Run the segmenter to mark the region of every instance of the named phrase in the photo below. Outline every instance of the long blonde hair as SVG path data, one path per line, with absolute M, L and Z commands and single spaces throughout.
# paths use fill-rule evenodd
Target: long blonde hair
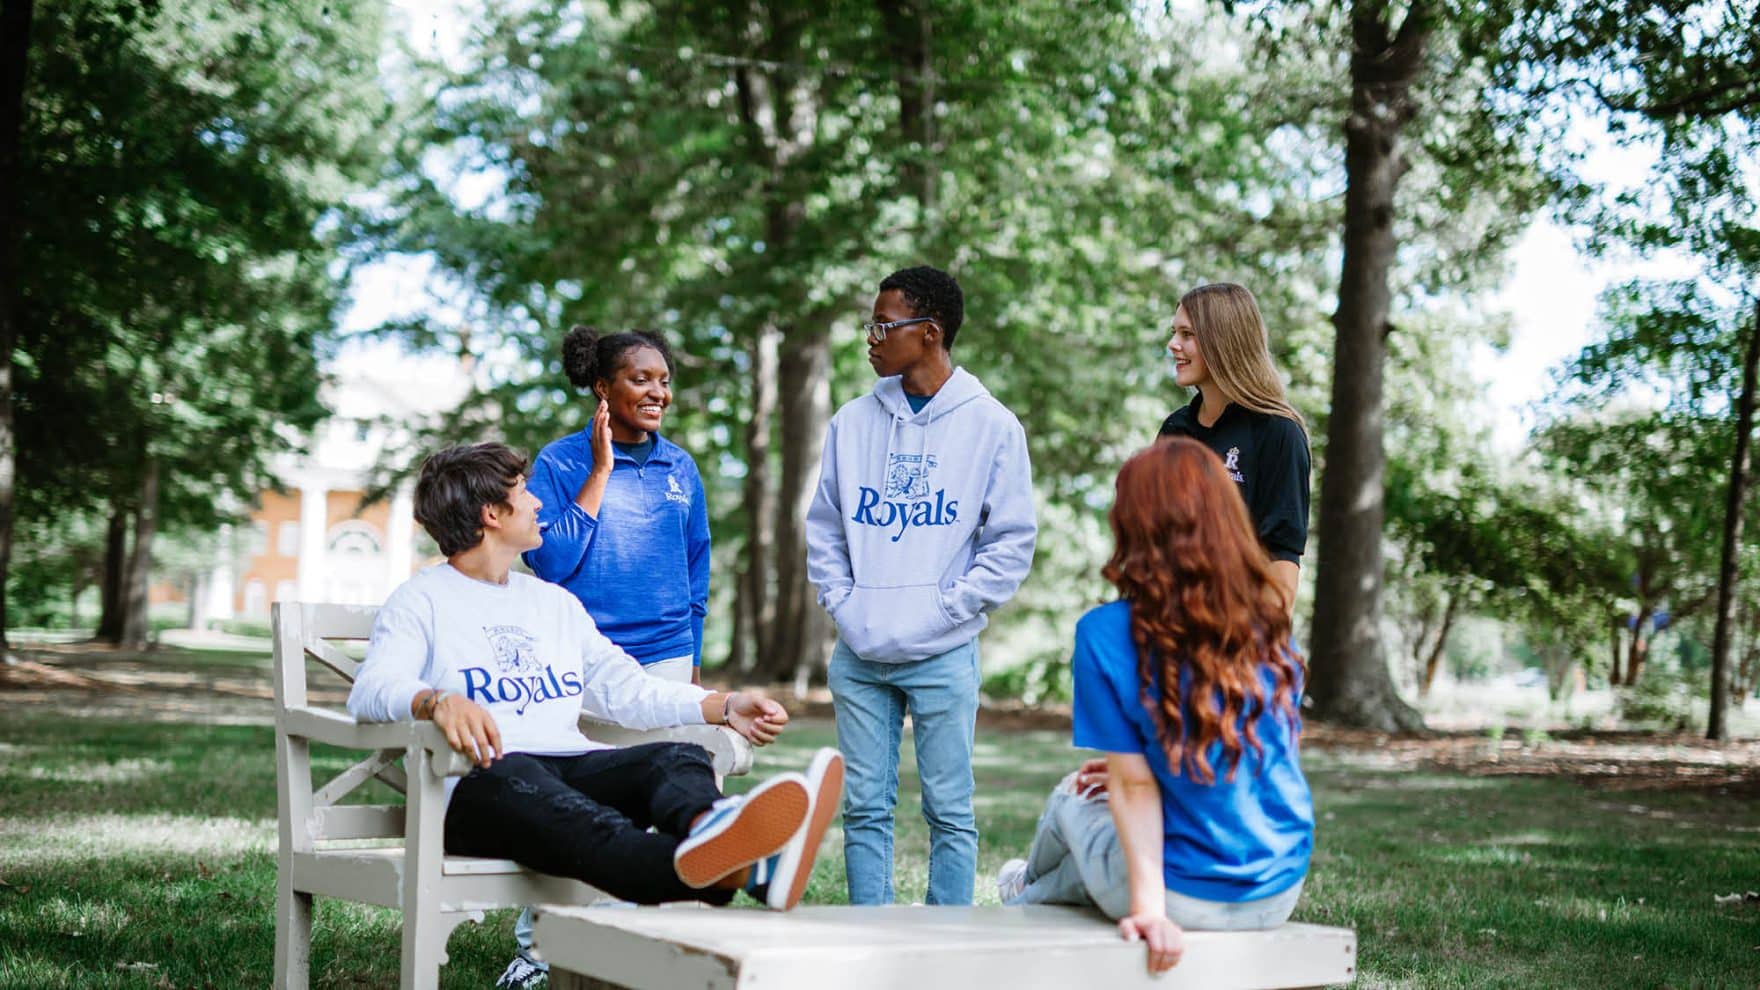
M 1192 324 L 1208 374 L 1232 400 L 1247 409 L 1292 419 L 1306 434 L 1306 423 L 1300 413 L 1288 402 L 1282 382 L 1270 359 L 1267 330 L 1253 294 L 1241 284 L 1210 283 L 1190 290 L 1178 302 Z

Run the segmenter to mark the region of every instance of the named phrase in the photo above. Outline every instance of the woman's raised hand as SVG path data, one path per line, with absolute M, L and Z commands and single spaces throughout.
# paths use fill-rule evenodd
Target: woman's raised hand
M 609 472 L 613 462 L 612 436 L 609 424 L 609 407 L 607 401 L 601 397 L 592 420 L 590 440 L 595 469 L 602 472 Z

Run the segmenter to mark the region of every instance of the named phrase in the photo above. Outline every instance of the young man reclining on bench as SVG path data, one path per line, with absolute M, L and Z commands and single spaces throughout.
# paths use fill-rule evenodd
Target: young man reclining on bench
M 575 596 L 559 586 L 509 570 L 518 555 L 539 545 L 538 499 L 525 489 L 526 459 L 501 443 L 483 443 L 442 449 L 424 462 L 415 493 L 415 515 L 448 559 L 415 575 L 393 593 L 379 612 L 347 708 L 360 721 L 430 719 L 444 731 L 451 746 L 477 764 L 451 791 L 443 837 L 448 854 L 510 859 L 539 872 L 576 878 L 621 899 L 643 904 L 688 900 L 724 905 L 742 888 L 771 909 L 788 910 L 800 901 L 822 837 L 840 799 L 844 764 L 835 749 L 820 750 L 807 774 L 781 773 L 740 797 L 722 797 L 706 750 L 694 744 L 664 742 L 619 749 L 592 741 L 577 728 L 580 714 L 641 729 L 700 723 L 726 724 L 758 746 L 774 741 L 789 719 L 781 705 L 746 691 L 723 693 L 643 675 L 639 664 L 601 635 Z

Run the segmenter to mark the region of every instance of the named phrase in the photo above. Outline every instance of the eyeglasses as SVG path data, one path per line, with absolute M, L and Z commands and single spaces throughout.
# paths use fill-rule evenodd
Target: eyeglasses
M 934 317 L 917 317 L 896 321 L 883 323 L 871 321 L 862 322 L 862 328 L 867 337 L 878 343 L 884 341 L 888 332 L 894 329 L 902 328 L 918 324 L 934 322 Z

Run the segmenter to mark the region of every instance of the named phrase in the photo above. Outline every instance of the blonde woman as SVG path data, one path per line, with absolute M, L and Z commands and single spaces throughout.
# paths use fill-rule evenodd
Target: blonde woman
M 1160 436 L 1189 436 L 1203 443 L 1220 456 L 1229 475 L 1239 488 L 1259 537 L 1272 560 L 1272 570 L 1292 611 L 1307 534 L 1310 502 L 1310 456 L 1303 418 L 1287 401 L 1283 385 L 1270 359 L 1267 330 L 1253 295 L 1242 285 L 1212 282 L 1185 293 L 1177 307 L 1167 348 L 1177 384 L 1198 391 L 1190 403 L 1165 418 Z

